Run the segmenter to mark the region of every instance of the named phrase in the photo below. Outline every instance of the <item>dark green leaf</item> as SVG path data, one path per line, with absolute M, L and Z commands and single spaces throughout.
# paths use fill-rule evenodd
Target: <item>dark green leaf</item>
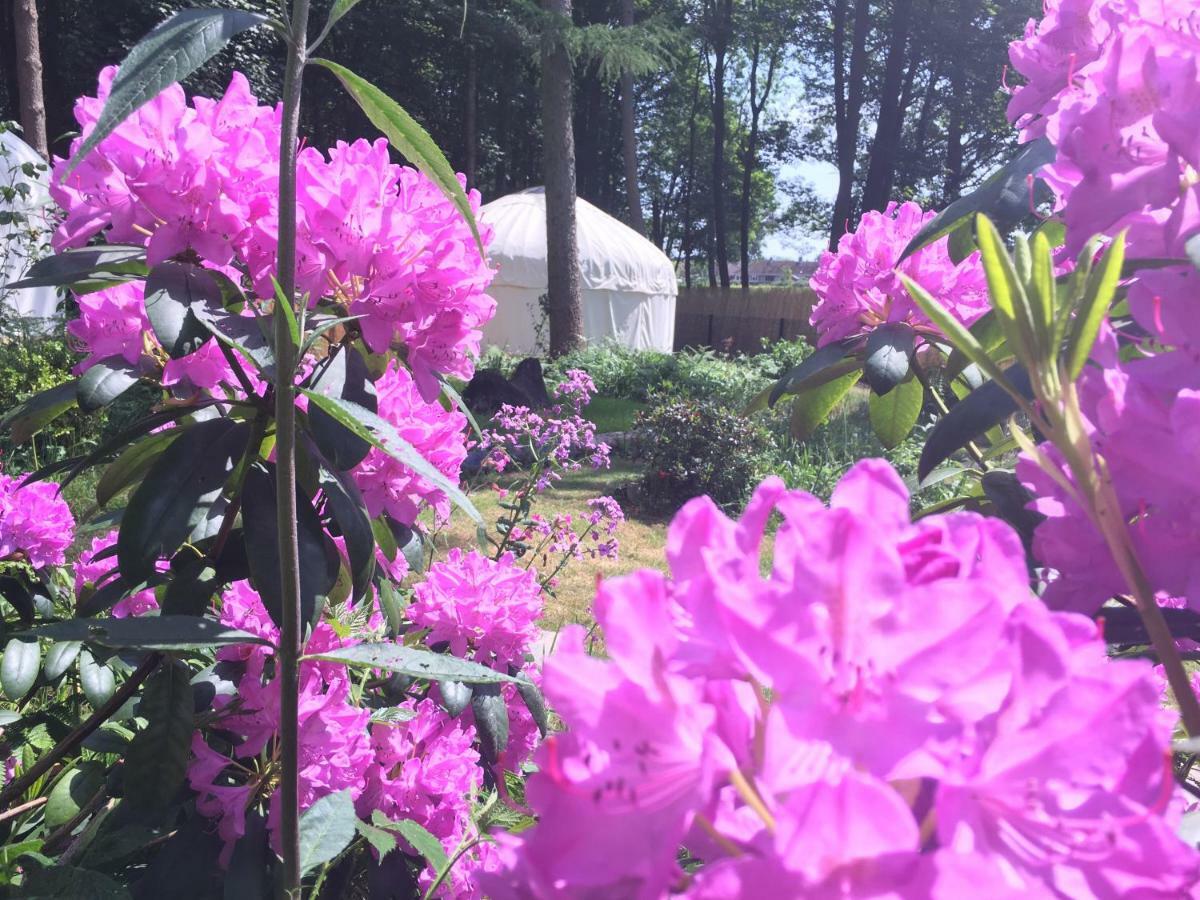
M 172 359 L 178 359 L 200 349 L 213 336 L 196 315 L 195 309 L 222 310 L 222 293 L 215 279 L 204 269 L 192 263 L 166 261 L 155 266 L 148 275 L 145 287 L 145 307 L 147 316 L 157 339 Z
M 350 603 L 357 604 L 369 591 L 375 568 L 375 542 L 373 530 L 360 493 L 352 478 L 324 471 L 322 475 L 321 488 L 326 500 L 327 507 L 338 527 L 344 540 L 352 578 L 353 590 Z
M 899 260 L 903 260 L 920 249 L 936 241 L 979 213 L 984 213 L 1007 229 L 1014 226 L 1029 214 L 1039 195 L 1045 192 L 1045 187 L 1038 178 L 1032 186 L 1030 180 L 1041 168 L 1054 160 L 1056 152 L 1050 141 L 1043 137 L 1024 145 L 1018 156 L 995 172 L 975 191 L 954 201 L 923 227 L 907 245 Z
M 923 479 L 952 454 L 990 429 L 1004 422 L 1018 410 L 1015 400 L 994 381 L 988 381 L 957 404 L 937 422 L 926 440 L 918 465 L 918 478 Z M 1032 398 L 1032 390 L 1028 374 L 1022 366 L 1014 365 L 1005 370 L 1004 375 L 1017 391 L 1028 398 Z
M 140 246 L 112 244 L 70 249 L 36 261 L 22 280 L 4 285 L 5 289 L 15 290 L 20 288 L 53 287 L 72 285 L 89 276 L 99 273 L 111 275 L 130 276 L 143 275 L 147 270 L 145 263 L 145 248 Z
M 817 384 L 817 378 L 831 369 L 844 363 L 849 353 L 850 341 L 841 341 L 818 349 L 778 380 L 768 396 L 767 407 L 774 407 L 775 403 L 787 393 L 802 393 L 807 387 Z M 844 376 L 846 372 L 841 372 L 838 377 Z
M 358 820 L 354 823 L 356 830 L 370 845 L 376 852 L 380 861 L 389 853 L 397 848 L 397 836 L 392 832 Z
M 456 717 L 462 713 L 471 702 L 473 693 L 472 686 L 457 681 L 441 680 L 438 684 L 443 706 L 448 714 L 452 717 Z
M 207 618 L 177 615 L 173 616 L 144 616 L 119 619 L 72 619 L 40 626 L 22 634 L 31 637 L 41 637 L 53 640 L 75 640 L 115 649 L 145 649 L 182 650 L 248 643 L 270 645 L 266 640 Z
M 94 708 L 98 709 L 111 698 L 116 688 L 114 673 L 109 666 L 96 660 L 90 650 L 85 647 L 81 651 L 79 659 L 79 672 L 81 686 L 88 701 Z
M 97 762 L 83 761 L 59 779 L 51 791 L 45 807 L 45 821 L 47 826 L 53 829 L 67 823 L 77 815 L 105 784 L 105 775 L 104 766 Z
M 1069 378 L 1074 379 L 1080 375 L 1090 355 L 1102 323 L 1112 304 L 1119 281 L 1124 259 L 1125 235 L 1123 231 L 1111 242 L 1089 276 L 1082 301 L 1070 326 L 1065 353 L 1066 367 Z
M 481 257 L 485 252 L 468 198 L 453 169 L 428 133 L 402 108 L 383 92 L 348 69 L 331 61 L 317 58 L 309 61 L 331 71 L 360 106 L 371 122 L 384 133 L 393 147 L 440 188 L 447 198 L 452 201 L 471 229 Z
M 182 81 L 225 46 L 232 36 L 266 21 L 266 16 L 238 10 L 206 9 L 188 9 L 180 11 L 156 27 L 135 46 L 121 63 L 98 121 L 70 162 L 63 178 L 68 181 L 75 167 L 131 114 L 171 84 Z
M 310 388 L 327 397 L 337 397 L 359 405 L 373 413 L 377 412 L 377 394 L 365 361 L 360 353 L 352 347 L 345 347 L 314 370 Z M 317 447 L 334 468 L 340 471 L 346 471 L 361 463 L 371 449 L 370 443 L 357 435 L 319 406 L 310 405 L 308 413 L 310 431 Z
M 12 441 L 17 444 L 24 443 L 49 423 L 75 406 L 77 402 L 77 381 L 71 380 L 41 392 L 27 399 L 8 411 L 0 421 L 0 431 L 9 431 Z
M 181 425 L 148 436 L 127 448 L 122 454 L 107 467 L 98 482 L 96 489 L 96 501 L 99 506 L 104 506 L 125 488 L 133 484 L 147 471 L 150 466 L 183 431 L 186 426 Z
M 326 29 L 332 28 L 336 23 L 356 6 L 360 0 L 335 0 L 334 4 L 330 11 L 326 26 Z
M 225 874 L 223 894 L 224 900 L 250 900 L 269 896 L 271 892 L 267 874 L 267 862 L 274 854 L 270 851 L 265 817 L 256 813 L 252 813 L 247 816 L 245 833 L 235 844 L 228 870 Z
M 439 654 L 426 650 L 394 643 L 381 642 L 360 644 L 306 657 L 343 663 L 351 666 L 385 670 L 430 680 L 453 680 L 471 684 L 483 684 L 503 682 L 520 682 L 518 678 L 496 671 L 481 664 L 446 654 Z
M 867 339 L 863 369 L 865 379 L 875 394 L 885 395 L 894 387 L 909 377 L 911 370 L 911 361 L 915 347 L 915 335 L 911 327 L 904 323 L 884 323 L 873 330 Z
M 476 730 L 480 740 L 482 757 L 489 762 L 495 763 L 507 747 L 509 734 L 509 718 L 506 704 L 499 684 L 485 684 L 474 687 L 471 703 Z
M 75 662 L 79 655 L 83 645 L 77 641 L 62 641 L 53 644 L 46 653 L 43 665 L 43 675 L 49 681 L 53 681 L 65 673 Z
M 986 472 L 982 477 L 981 484 L 985 495 L 991 502 L 997 515 L 1011 526 L 1021 537 L 1027 549 L 1032 548 L 1033 532 L 1046 516 L 1028 508 L 1034 497 L 1021 483 L 1013 472 L 995 469 Z
M 393 425 L 362 406 L 336 397 L 326 397 L 302 387 L 301 392 L 342 424 L 371 444 L 387 453 L 444 493 L 480 527 L 484 524 L 482 516 L 463 492 L 419 453 L 412 445 L 399 434 Z
M 812 388 L 805 390 L 796 397 L 792 406 L 789 429 L 793 437 L 798 440 L 805 440 L 822 424 L 833 410 L 858 382 L 862 373 L 856 369 L 840 377 Z
M 357 819 L 350 791 L 346 789 L 320 798 L 300 817 L 300 870 L 305 873 L 336 858 L 354 839 Z
M 226 481 L 245 452 L 251 429 L 248 423 L 219 418 L 198 423 L 184 432 L 159 456 L 129 500 L 118 535 L 118 560 L 121 574 L 129 583 L 138 583 L 152 575 L 159 559 L 171 556 L 204 520 L 220 499 Z
M 139 707 L 139 716 L 147 720 L 147 725 L 134 736 L 126 756 L 126 770 L 137 775 L 125 781 L 125 799 L 136 812 L 151 814 L 164 813 L 184 781 L 190 754 L 190 747 L 193 731 L 193 696 L 188 667 L 182 663 L 168 660 L 155 671 L 146 682 Z
M 1004 332 L 997 318 L 994 310 L 990 309 L 971 326 L 970 332 L 984 352 L 992 354 L 1004 344 Z M 966 355 L 956 347 L 950 354 L 945 371 L 947 378 L 953 379 L 972 364 Z
M 219 341 L 237 352 L 269 380 L 273 380 L 275 375 L 275 359 L 270 340 L 258 318 L 221 310 L 216 310 L 206 307 L 193 307 L 193 314 Z
M 12 639 L 4 646 L 3 657 L 0 661 L 0 685 L 6 698 L 13 702 L 21 701 L 36 682 L 41 664 L 41 650 L 38 642 Z
M 257 463 L 248 471 L 242 495 L 242 514 L 252 581 L 270 615 L 277 625 L 281 625 L 283 614 L 283 590 L 280 578 L 280 538 L 277 525 L 277 500 L 274 465 L 267 463 Z M 297 526 L 300 554 L 300 598 L 302 621 L 312 624 L 320 614 L 325 600 L 336 584 L 340 567 L 340 557 L 336 547 L 325 532 L 311 500 L 297 487 Z
M 52 867 L 42 868 L 28 867 L 21 887 L 12 895 L 23 900 L 62 900 L 66 898 L 73 900 L 131 900 L 131 896 L 127 889 L 108 876 L 98 872 L 57 863 Z
M 91 412 L 103 408 L 136 384 L 138 380 L 136 368 L 127 363 L 121 356 L 115 356 L 94 363 L 77 382 L 77 401 L 80 408 L 86 412 Z
M 542 737 L 546 736 L 549 730 L 549 720 L 544 697 L 537 685 L 526 681 L 519 681 L 517 686 L 518 691 L 539 730 Z
M 174 616 L 179 615 L 202 616 L 208 608 L 212 599 L 222 588 L 225 583 L 207 559 L 199 559 L 186 566 L 167 583 L 162 595 L 161 612 L 162 616 Z
M 382 580 L 378 587 L 380 604 L 385 617 L 388 634 L 395 638 L 400 632 L 400 628 L 403 623 L 403 610 L 404 606 L 396 588 L 390 581 Z
M 893 449 L 905 439 L 917 422 L 923 405 L 924 395 L 923 384 L 913 376 L 884 395 L 871 394 L 868 399 L 869 417 L 873 430 L 885 449 Z
M 374 825 L 397 831 L 430 865 L 435 872 L 440 872 L 449 865 L 449 860 L 439 839 L 428 831 L 425 827 L 410 819 L 395 821 L 389 821 L 377 810 L 371 818 Z
M 971 219 L 966 219 L 950 232 L 947 249 L 952 262 L 958 265 L 977 249 Z
M 114 754 L 123 756 L 133 736 L 132 731 L 120 725 L 109 723 L 98 729 L 82 742 L 82 747 L 95 753 Z
M 14 609 L 23 623 L 27 625 L 33 622 L 35 611 L 33 588 L 24 577 L 19 577 L 15 575 L 0 576 L 0 594 Z

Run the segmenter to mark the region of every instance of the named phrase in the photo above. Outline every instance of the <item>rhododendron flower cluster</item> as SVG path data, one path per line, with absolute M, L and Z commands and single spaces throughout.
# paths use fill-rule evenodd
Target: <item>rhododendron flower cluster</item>
M 470 378 L 483 327 L 494 311 L 494 301 L 484 293 L 493 274 L 480 254 L 468 225 L 436 185 L 416 171 L 391 164 L 386 141 L 340 143 L 326 155 L 311 147 L 300 151 L 298 165 L 297 286 L 314 303 L 327 296 L 359 319 L 364 341 L 377 353 L 402 346 L 419 392 L 429 402 L 438 396 L 440 373 Z M 189 106 L 180 85 L 171 86 L 132 114 L 67 176 L 65 159 L 55 160 L 51 192 L 66 214 L 53 239 L 56 250 L 80 246 L 101 232 L 108 241 L 145 245 L 150 266 L 173 258 L 194 259 L 251 288 L 263 301 L 272 299 L 276 260 L 280 109 L 258 105 L 244 76 L 237 72 L 220 100 L 196 97 Z M 84 322 L 72 332 L 90 354 L 83 368 L 114 352 L 134 363 L 141 352 L 146 323 L 131 284 L 83 302 Z M 73 155 L 96 124 L 116 71 L 111 67 L 102 71 L 97 98 L 81 97 L 74 109 L 81 133 L 70 148 Z M 221 351 L 211 342 L 202 349 L 216 365 Z M 193 386 L 216 384 L 210 367 L 209 379 L 192 379 Z M 469 201 L 476 210 L 480 199 L 472 190 Z
M 117 532 L 114 530 L 92 540 L 91 544 L 80 553 L 73 566 L 76 597 L 81 600 L 117 576 L 117 563 L 114 549 L 117 541 Z M 141 615 L 157 611 L 159 607 L 153 588 L 147 588 L 123 597 L 113 605 L 111 613 L 116 618 Z
M 1173 258 L 1182 256 L 1186 239 L 1200 231 L 1200 152 L 1195 117 L 1200 95 L 1200 10 L 1189 0 L 1049 0 L 1042 20 L 1029 22 L 1024 39 L 1013 43 L 1010 53 L 1013 66 L 1028 82 L 1015 90 L 1008 112 L 1026 139 L 1044 134 L 1056 147 L 1056 160 L 1041 173 L 1057 195 L 1061 215 L 1067 227 L 1067 252 L 1075 254 L 1093 234 L 1113 235 L 1126 228 L 1131 256 Z
M 864 334 L 884 323 L 908 323 L 919 333 L 937 337 L 941 334 L 913 301 L 898 276 L 905 275 L 917 282 L 966 325 L 971 324 L 988 310 L 986 281 L 977 252 L 955 265 L 948 253 L 948 238 L 942 238 L 899 262 L 906 245 L 936 213 L 924 211 L 912 201 L 901 204 L 890 203 L 884 212 L 870 211 L 863 215 L 856 230 L 842 235 L 836 251 L 824 251 L 809 284 L 818 296 L 809 320 L 818 334 L 818 347 Z
M 500 837 L 505 870 L 484 880 L 492 897 L 593 896 L 727 898 L 757 896 L 867 897 L 1184 896 L 1198 885 L 1200 856 L 1176 836 L 1169 740 L 1172 716 L 1161 708 L 1155 672 L 1143 662 L 1109 660 L 1095 624 L 1082 616 L 1052 612 L 1029 591 L 1021 541 L 1004 523 L 965 512 L 910 521 L 907 490 L 885 462 L 869 460 L 857 464 L 838 484 L 829 506 L 772 478 L 759 487 L 740 521 L 730 521 L 707 497 L 692 501 L 675 517 L 668 534 L 669 577 L 653 570 L 603 583 L 594 607 L 609 659 L 588 656 L 578 626 L 560 635 L 561 650 L 545 662 L 544 689 L 568 730 L 545 741 L 526 791 L 540 823 L 518 837 Z M 761 559 L 765 528 L 774 513 L 782 517 L 766 574 Z M 682 869 L 680 847 L 695 864 Z
M 504 472 L 512 461 L 531 463 L 530 452 L 541 464 L 535 484 L 537 492 L 544 490 L 561 477 L 560 471 L 579 471 L 582 467 L 581 459 L 586 459 L 594 469 L 607 468 L 610 463 L 610 447 L 596 440 L 595 424 L 582 417 L 582 411 L 595 393 L 595 384 L 583 370 L 569 370 L 564 379 L 551 392 L 557 402 L 537 413 L 527 407 L 504 404 L 494 417 L 494 426 L 482 433 L 481 444 L 488 465 L 497 472 Z
M 22 486 L 23 476 L 13 476 L 0 473 L 0 561 L 13 561 L 26 562 L 35 568 L 62 565 L 74 535 L 75 521 L 67 503 L 58 495 L 58 485 L 38 482 Z

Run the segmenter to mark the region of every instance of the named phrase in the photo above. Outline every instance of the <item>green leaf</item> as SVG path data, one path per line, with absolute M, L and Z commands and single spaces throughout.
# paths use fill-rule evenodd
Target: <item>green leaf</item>
M 299 347 L 301 342 L 301 326 L 297 319 L 292 299 L 285 295 L 281 286 L 276 278 L 272 275 L 271 280 L 274 291 L 275 301 L 273 313 L 277 312 L 284 317 L 293 347 Z
M 82 746 L 86 749 L 96 753 L 107 754 L 114 754 L 123 756 L 133 736 L 133 732 L 127 728 L 113 723 L 109 723 L 96 730 L 83 741 Z
M 918 478 L 922 480 L 951 455 L 995 426 L 1004 422 L 1018 410 L 1015 399 L 994 380 L 985 383 L 953 407 L 940 419 L 928 435 L 918 463 Z M 1027 398 L 1032 398 L 1032 390 L 1028 374 L 1022 366 L 1014 365 L 1005 371 L 1005 380 L 1016 391 Z
M 947 250 L 951 260 L 956 266 L 977 250 L 971 220 L 965 219 L 949 233 Z
M 368 842 L 378 855 L 379 862 L 383 860 L 389 853 L 397 848 L 397 838 L 394 833 L 382 828 L 356 820 L 355 827 L 359 834 Z
M 996 312 L 1010 349 L 1027 365 L 1039 358 L 1043 346 L 1028 298 L 1012 261 L 994 224 L 984 216 L 976 216 L 976 233 L 992 306 Z
M 918 420 L 924 399 L 924 388 L 920 381 L 911 376 L 907 381 L 902 382 L 887 394 L 882 396 L 873 393 L 868 397 L 869 417 L 873 430 L 886 450 L 894 449 L 907 437 Z
M 301 388 L 301 392 L 343 425 L 371 444 L 387 453 L 444 493 L 479 526 L 485 525 L 482 516 L 463 492 L 430 463 L 407 441 L 398 433 L 394 426 L 371 411 L 357 404 L 335 397 L 326 397 L 312 390 Z
M 1057 288 L 1051 246 L 1046 236 L 1039 231 L 1034 234 L 1031 243 L 1032 250 L 1033 276 L 1032 280 L 1034 289 L 1031 297 L 1035 321 L 1044 337 L 1052 333 L 1055 319 L 1057 296 Z
M 32 623 L 36 610 L 35 600 L 32 588 L 25 573 L 17 575 L 0 575 L 0 594 L 17 612 L 22 623 L 27 625 Z
M 990 309 L 972 325 L 969 331 L 984 352 L 991 357 L 1004 343 L 1004 333 L 994 309 Z M 946 378 L 954 379 L 970 365 L 972 361 L 956 346 L 951 353 L 945 369 Z
M 35 684 L 41 665 L 41 652 L 39 643 L 35 640 L 31 641 L 12 639 L 4 646 L 3 657 L 0 661 L 0 687 L 8 701 L 17 702 L 24 698 Z
M 156 670 L 146 682 L 138 710 L 139 717 L 147 719 L 147 725 L 134 736 L 126 755 L 126 770 L 136 776 L 125 780 L 125 799 L 135 811 L 150 814 L 164 813 L 184 781 L 189 760 L 194 718 L 193 695 L 188 667 L 177 661 L 168 661 Z
M 473 691 L 471 686 L 458 681 L 443 680 L 438 682 L 443 707 L 451 717 L 456 717 L 462 713 L 472 701 Z
M 104 506 L 123 490 L 133 484 L 148 470 L 151 465 L 182 432 L 188 426 L 182 425 L 152 434 L 130 446 L 113 462 L 105 469 L 96 486 L 96 501 L 99 506 Z
M 218 341 L 235 350 L 261 374 L 271 381 L 275 376 L 275 359 L 270 340 L 264 331 L 262 323 L 268 320 L 205 307 L 193 307 L 193 313 Z
M 37 261 L 31 266 L 23 279 L 4 285 L 7 290 L 41 287 L 57 287 L 75 284 L 85 278 L 100 273 L 129 277 L 146 274 L 145 250 L 143 246 L 111 244 L 70 249 Z
M 265 819 L 262 815 L 253 812 L 247 815 L 245 832 L 235 845 L 225 877 L 223 895 L 224 900 L 249 900 L 271 895 L 268 879 L 267 861 L 271 853 Z
M 458 409 L 467 419 L 475 436 L 481 436 L 481 429 L 474 415 L 457 390 L 443 377 L 439 377 L 442 392 L 450 401 L 454 408 Z
M 539 730 L 540 736 L 545 737 L 549 731 L 549 720 L 544 696 L 538 687 L 533 682 L 521 681 L 517 683 L 517 689 Z
M 242 496 L 242 514 L 252 582 L 274 622 L 281 627 L 284 607 L 283 588 L 280 578 L 280 538 L 278 530 L 278 506 L 274 465 L 267 463 L 256 463 L 247 473 Z M 314 624 L 337 581 L 340 565 L 340 557 L 336 547 L 326 534 L 310 499 L 298 485 L 296 500 L 300 571 L 300 603 L 303 622 Z
M 862 374 L 856 369 L 851 372 L 819 386 L 807 390 L 797 396 L 793 403 L 789 426 L 791 435 L 798 440 L 806 440 L 826 419 L 833 410 L 857 383 Z
M 157 339 L 172 359 L 178 359 L 198 350 L 213 336 L 210 331 L 202 322 L 194 310 L 223 310 L 221 289 L 214 278 L 199 265 L 168 260 L 155 266 L 148 275 L 145 287 L 145 306 L 147 317 Z
M 876 327 L 867 339 L 863 369 L 865 378 L 874 394 L 885 395 L 894 387 L 910 377 L 912 357 L 915 349 L 915 335 L 911 327 L 905 323 L 889 323 Z
M 321 865 L 334 859 L 348 846 L 355 836 L 357 819 L 350 790 L 346 789 L 320 798 L 300 817 L 300 865 L 302 873 L 306 873 Z
M 785 394 L 792 393 L 798 394 L 819 383 L 818 379 L 831 371 L 835 372 L 834 377 L 841 377 L 847 373 L 838 369 L 847 363 L 850 341 L 841 341 L 818 349 L 778 380 L 768 395 L 767 406 L 772 408 Z M 832 378 L 824 378 L 824 383 L 833 380 Z
M 334 4 L 330 11 L 325 28 L 326 31 L 332 28 L 337 22 L 354 8 L 361 0 L 335 0 Z
M 519 683 L 521 679 L 499 672 L 481 664 L 454 656 L 388 642 L 359 644 L 305 657 L 341 663 L 355 667 L 386 670 L 429 680 L 451 680 L 471 684 L 492 684 L 502 682 Z
M 359 320 L 365 318 L 365 314 L 332 318 L 323 318 L 317 321 L 315 316 L 310 319 L 311 328 L 304 340 L 300 350 L 299 357 L 304 357 L 321 337 L 326 332 L 340 325 Z
M 1093 347 L 1102 322 L 1112 304 L 1119 281 L 1124 260 L 1125 236 L 1124 230 L 1110 244 L 1089 276 L 1084 296 L 1071 326 L 1065 353 L 1066 369 L 1069 377 L 1073 380 L 1081 374 Z
M 71 380 L 41 392 L 27 399 L 11 409 L 0 420 L 0 431 L 9 431 L 12 441 L 17 444 L 24 443 L 45 426 L 75 406 L 77 402 L 77 381 Z
M 1041 183 L 1037 180 L 1032 186 L 1030 180 L 1041 168 L 1054 161 L 1056 150 L 1050 141 L 1043 137 L 1024 145 L 1019 155 L 994 173 L 975 191 L 954 201 L 923 227 L 908 244 L 900 257 L 899 262 L 949 233 L 979 213 L 983 213 L 1011 228 L 1029 213 L 1035 198 L 1030 195 Z
M 66 773 L 55 785 L 49 795 L 45 808 L 45 822 L 50 829 L 57 828 L 73 819 L 87 804 L 105 784 L 105 773 L 103 764 L 93 761 L 83 761 Z
M 348 476 L 339 476 L 323 470 L 320 486 L 326 500 L 327 507 L 338 527 L 344 540 L 352 578 L 353 588 L 350 603 L 357 604 L 369 591 L 375 568 L 375 537 L 361 495 L 353 479 Z
M 115 649 L 184 650 L 239 644 L 258 644 L 270 646 L 269 641 L 240 630 L 228 627 L 210 618 L 176 615 L 172 616 L 143 616 L 120 619 L 72 619 L 43 625 L 20 634 L 29 637 L 40 637 L 58 641 L 73 640 Z
M 420 171 L 433 181 L 454 204 L 471 229 L 481 256 L 486 255 L 469 201 L 453 170 L 432 138 L 406 111 L 379 89 L 343 66 L 324 59 L 317 58 L 309 61 L 331 71 L 360 106 L 371 122 L 382 131 L 392 145 Z
M 245 452 L 251 430 L 249 423 L 217 418 L 198 423 L 185 431 L 159 456 L 129 500 L 118 535 L 118 561 L 122 576 L 131 584 L 143 581 L 153 574 L 159 559 L 171 556 L 198 526 L 206 521 L 220 501 L 226 481 Z
M 97 661 L 89 649 L 85 648 L 80 652 L 79 663 L 79 671 L 81 687 L 88 701 L 94 708 L 98 709 L 111 698 L 116 689 L 115 676 L 112 670 L 109 666 Z
M 119 356 L 114 356 L 94 363 L 77 382 L 77 403 L 84 412 L 93 412 L 108 405 L 137 383 L 138 377 L 136 369 Z
M 190 9 L 180 11 L 156 27 L 135 46 L 121 63 L 98 121 L 68 165 L 64 178 L 66 180 L 87 155 L 131 114 L 171 84 L 182 81 L 223 48 L 231 37 L 268 20 L 263 15 L 237 10 L 205 9 Z
M 62 641 L 52 645 L 47 652 L 43 664 L 43 675 L 49 681 L 53 681 L 65 673 L 75 662 L 79 655 L 83 645 L 77 641 Z
M 360 406 L 373 413 L 377 412 L 377 394 L 366 363 L 361 354 L 352 347 L 343 347 L 339 352 L 323 361 L 313 372 L 309 387 L 325 397 L 337 397 Z M 371 450 L 371 444 L 348 429 L 321 407 L 310 405 L 308 412 L 309 430 L 317 447 L 334 468 L 340 471 L 347 471 L 362 462 Z
M 403 622 L 403 613 L 404 605 L 395 587 L 388 580 L 382 580 L 379 585 L 379 595 L 380 605 L 385 617 L 387 628 L 387 633 L 393 637 L 398 636 Z
M 28 868 L 21 886 L 14 895 L 24 900 L 61 900 L 66 897 L 72 900 L 132 900 L 128 890 L 108 876 L 98 872 L 57 863 L 52 867 L 39 868 L 33 867 Z
M 440 841 L 423 826 L 410 819 L 395 821 L 387 821 L 377 809 L 372 817 L 372 822 L 378 826 L 398 831 L 405 840 L 428 862 L 435 872 L 440 872 L 449 865 L 449 860 Z

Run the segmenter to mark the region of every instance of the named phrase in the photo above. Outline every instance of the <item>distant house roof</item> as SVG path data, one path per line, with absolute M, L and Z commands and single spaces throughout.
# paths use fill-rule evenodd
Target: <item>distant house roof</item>
M 787 283 L 806 284 L 817 266 L 817 262 L 813 261 L 781 260 L 775 259 L 760 259 L 749 261 L 749 284 L 778 284 Z

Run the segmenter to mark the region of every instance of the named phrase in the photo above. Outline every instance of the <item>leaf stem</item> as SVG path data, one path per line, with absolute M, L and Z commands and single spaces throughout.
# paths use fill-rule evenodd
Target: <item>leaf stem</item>
M 286 895 L 296 900 L 301 896 L 298 761 L 298 671 L 302 634 L 296 489 L 295 427 L 296 423 L 294 381 L 297 359 L 286 315 L 273 315 L 277 372 L 275 389 L 277 522 L 280 550 L 280 573 L 283 602 L 278 674 L 281 699 L 280 745 L 282 758 L 280 843 L 283 862 L 283 887 Z M 296 163 L 303 70 L 305 66 L 309 0 L 294 0 L 290 22 L 290 39 L 283 85 L 279 183 L 278 277 L 283 297 L 294 304 L 296 256 Z

